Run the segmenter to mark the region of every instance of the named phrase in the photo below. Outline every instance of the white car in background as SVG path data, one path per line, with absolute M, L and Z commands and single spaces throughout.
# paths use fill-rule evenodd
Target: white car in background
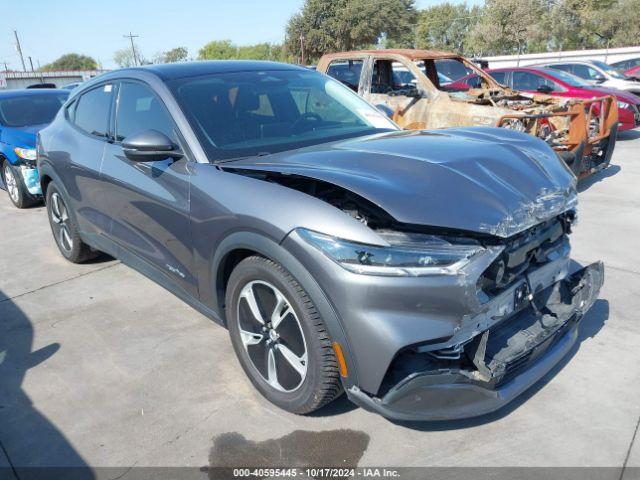
M 561 61 L 542 64 L 537 66 L 561 70 L 570 73 L 583 79 L 592 84 L 627 91 L 640 96 L 640 81 L 633 80 L 618 71 L 613 67 L 603 62 L 595 60 L 586 60 L 582 61 Z

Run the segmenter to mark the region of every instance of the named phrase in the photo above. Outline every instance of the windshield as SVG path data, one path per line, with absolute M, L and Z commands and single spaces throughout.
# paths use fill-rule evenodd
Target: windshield
M 22 127 L 43 124 L 51 122 L 62 105 L 68 97 L 68 93 L 58 93 L 33 95 L 33 94 L 2 99 L 0 99 L 0 121 L 4 126 L 13 127 Z
M 399 129 L 387 117 L 339 82 L 317 72 L 292 70 L 243 72 L 193 77 L 170 82 L 170 86 L 208 154 L 212 160 L 223 160 L 249 156 L 273 153 L 336 140 Z
M 622 79 L 626 78 L 623 74 L 619 73 L 615 68 L 601 61 L 600 61 L 595 60 L 591 62 L 596 66 L 602 70 L 606 71 L 611 77 Z
M 579 77 L 559 69 L 543 69 L 545 73 L 564 82 L 569 85 L 573 87 L 582 87 L 587 88 L 592 86 L 590 84 Z

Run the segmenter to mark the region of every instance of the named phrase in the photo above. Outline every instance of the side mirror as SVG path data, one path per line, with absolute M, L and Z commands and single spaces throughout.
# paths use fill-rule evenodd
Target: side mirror
M 602 83 L 606 81 L 606 78 L 603 76 L 599 74 L 592 79 L 597 83 Z
M 554 89 L 549 85 L 544 84 L 539 86 L 538 85 L 537 91 L 544 94 L 548 94 L 552 92 L 553 92 Z
M 151 162 L 171 158 L 178 159 L 184 156 L 183 152 L 164 134 L 152 129 L 131 135 L 124 139 L 123 144 L 124 153 L 130 160 L 138 162 Z

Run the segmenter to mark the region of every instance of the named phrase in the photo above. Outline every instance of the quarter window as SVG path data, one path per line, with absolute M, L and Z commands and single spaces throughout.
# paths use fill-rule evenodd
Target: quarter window
M 152 129 L 162 133 L 177 143 L 173 122 L 163 103 L 150 88 L 140 83 L 128 82 L 123 82 L 120 87 L 116 120 L 116 141 L 122 141 L 131 135 Z
M 108 136 L 109 126 L 109 119 L 112 96 L 112 85 L 106 84 L 85 93 L 73 104 L 69 117 L 72 122 L 80 129 L 92 135 L 103 137 Z

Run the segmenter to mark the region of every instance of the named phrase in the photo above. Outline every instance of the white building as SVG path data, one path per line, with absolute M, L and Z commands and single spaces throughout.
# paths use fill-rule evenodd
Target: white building
M 81 82 L 85 81 L 107 71 L 108 70 L 90 70 L 86 71 L 48 71 L 26 72 L 20 72 L 10 71 L 0 72 L 0 90 L 6 90 L 26 88 L 33 85 L 45 83 L 51 83 L 60 88 L 72 83 Z
M 540 53 L 504 56 L 482 57 L 489 62 L 489 68 L 500 68 L 531 65 L 541 63 L 563 60 L 598 60 L 609 63 L 640 57 L 640 46 L 627 47 L 604 49 L 582 50 Z

